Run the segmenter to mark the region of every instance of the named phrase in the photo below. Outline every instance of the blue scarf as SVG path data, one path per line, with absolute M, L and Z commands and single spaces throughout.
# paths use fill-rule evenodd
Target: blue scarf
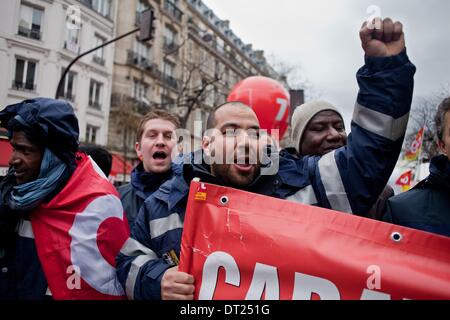
M 12 186 L 3 197 L 9 207 L 14 210 L 30 210 L 37 207 L 58 187 L 58 183 L 68 168 L 68 166 L 63 162 L 51 151 L 47 148 L 45 151 L 41 164 L 39 176 L 36 180 L 20 185 Z M 10 170 L 6 179 L 10 180 L 14 175 L 14 170 Z

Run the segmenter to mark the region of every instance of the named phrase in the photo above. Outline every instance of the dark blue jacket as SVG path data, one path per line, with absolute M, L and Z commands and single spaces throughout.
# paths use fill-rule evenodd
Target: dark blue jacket
M 172 178 L 173 172 L 179 168 L 179 165 L 173 164 L 171 168 L 168 172 L 160 174 L 150 173 L 145 171 L 142 162 L 134 168 L 131 174 L 131 183 L 125 185 L 118 188 L 122 204 L 124 208 L 130 228 L 134 225 L 134 222 L 139 211 L 145 200 L 149 197 L 166 181 Z
M 423 181 L 410 191 L 399 195 L 390 199 L 387 205 L 387 212 L 384 217 L 384 221 L 403 226 L 450 237 L 450 162 L 446 156 L 439 156 L 432 159 L 430 166 L 430 176 Z
M 318 206 L 354 214 L 362 214 L 368 212 L 385 186 L 396 164 L 401 148 L 408 120 L 413 90 L 413 77 L 415 70 L 405 52 L 397 56 L 386 58 L 368 58 L 364 67 L 360 69 L 357 76 L 360 89 L 352 123 L 352 130 L 346 146 L 322 157 L 306 157 L 297 159 L 285 152 L 281 152 L 278 158 L 280 170 L 273 176 L 260 176 L 244 190 L 291 201 Z M 192 178 L 198 177 L 201 181 L 223 185 L 224 183 L 211 175 L 207 165 L 190 165 L 184 164 L 182 174 L 176 175 L 149 198 L 145 202 L 138 216 L 130 238 L 116 259 L 118 276 L 130 299 L 160 299 L 160 282 L 165 271 L 174 265 L 167 253 L 173 250 L 179 256 L 181 238 L 189 185 Z
M 0 219 L 12 219 L 16 222 L 8 227 L 8 239 L 2 239 L 4 240 L 0 245 L 0 300 L 35 300 L 50 299 L 50 294 L 46 295 L 48 288 L 47 282 L 39 260 L 30 221 L 20 214 L 11 210 L 6 206 L 0 206 Z

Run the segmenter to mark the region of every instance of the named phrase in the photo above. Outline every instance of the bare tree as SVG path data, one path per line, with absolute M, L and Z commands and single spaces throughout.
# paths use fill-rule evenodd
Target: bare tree
M 111 117 L 116 122 L 114 126 L 116 130 L 115 134 L 119 135 L 122 142 L 121 146 L 113 146 L 113 149 L 119 149 L 123 155 L 124 162 L 123 165 L 123 172 L 126 172 L 127 162 L 130 158 L 134 158 L 134 149 L 129 146 L 133 146 L 135 141 L 135 134 L 141 117 L 146 107 L 145 105 L 126 95 L 113 94 L 111 100 Z M 123 183 L 127 182 L 125 173 L 123 177 Z M 129 157 L 131 153 L 133 156 Z
M 176 112 L 182 127 L 186 127 L 190 114 L 197 109 L 205 109 L 207 106 L 206 101 L 209 95 L 214 94 L 216 89 L 215 86 L 220 84 L 223 76 L 218 72 L 213 72 L 208 69 L 206 57 L 190 60 L 185 57 L 181 57 L 180 49 L 186 45 L 187 41 L 185 38 L 180 44 L 173 46 L 171 50 L 167 50 L 164 56 L 164 60 L 171 55 L 178 55 L 177 61 L 181 65 L 182 71 L 181 79 L 176 79 L 176 84 L 172 88 L 175 93 L 176 98 L 173 103 L 162 103 L 161 106 L 169 110 L 171 106 L 176 108 L 178 112 Z
M 268 57 L 268 59 L 271 65 L 279 75 L 279 80 L 283 82 L 291 89 L 297 90 L 300 89 L 304 91 L 305 95 L 305 101 L 311 101 L 320 99 L 324 94 L 305 76 L 301 66 L 299 65 L 294 65 L 280 59 L 275 55 L 273 54 Z
M 183 61 L 184 75 L 184 79 L 181 81 L 180 90 L 177 97 L 176 106 L 182 109 L 183 113 L 179 116 L 182 127 L 185 127 L 192 111 L 196 109 L 204 109 L 206 106 L 206 101 L 209 95 L 211 95 L 215 93 L 214 85 L 218 84 L 222 78 L 219 74 L 215 74 L 212 76 L 205 71 L 205 62 L 203 61 L 199 63 L 193 62 Z M 200 81 L 195 81 L 195 79 L 200 79 Z

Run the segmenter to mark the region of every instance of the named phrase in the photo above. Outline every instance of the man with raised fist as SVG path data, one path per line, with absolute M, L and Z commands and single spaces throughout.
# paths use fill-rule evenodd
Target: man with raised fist
M 185 163 L 181 173 L 166 183 L 145 202 L 139 214 L 130 239 L 117 258 L 119 280 L 126 288 L 127 296 L 131 299 L 194 299 L 195 279 L 190 275 L 179 271 L 176 265 L 180 252 L 181 238 L 190 183 L 193 178 L 199 178 L 203 182 L 227 186 L 282 199 L 326 208 L 361 216 L 370 209 L 387 183 L 399 156 L 406 131 L 412 99 L 415 68 L 407 57 L 402 24 L 388 19 L 376 19 L 363 25 L 360 35 L 365 55 L 365 65 L 357 72 L 359 91 L 350 134 L 346 145 L 321 157 L 307 157 L 295 158 L 283 151 L 276 157 L 273 153 L 270 158 L 280 164 L 275 175 L 265 175 L 264 165 L 260 162 L 253 163 L 248 160 L 258 149 L 264 138 L 257 134 L 259 122 L 253 110 L 241 102 L 231 102 L 219 107 L 209 115 L 208 128 L 216 129 L 204 135 L 202 151 L 208 161 L 191 164 Z M 231 158 L 232 162 L 223 161 Z

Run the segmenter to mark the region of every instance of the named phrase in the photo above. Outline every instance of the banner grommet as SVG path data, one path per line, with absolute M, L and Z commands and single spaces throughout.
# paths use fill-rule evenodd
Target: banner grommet
M 229 200 L 230 199 L 226 196 L 222 196 L 219 201 L 220 203 L 220 205 L 224 206 L 228 204 Z
M 397 232 L 393 232 L 391 235 L 391 240 L 393 240 L 393 241 L 398 243 L 402 241 L 403 237 L 401 233 Z

